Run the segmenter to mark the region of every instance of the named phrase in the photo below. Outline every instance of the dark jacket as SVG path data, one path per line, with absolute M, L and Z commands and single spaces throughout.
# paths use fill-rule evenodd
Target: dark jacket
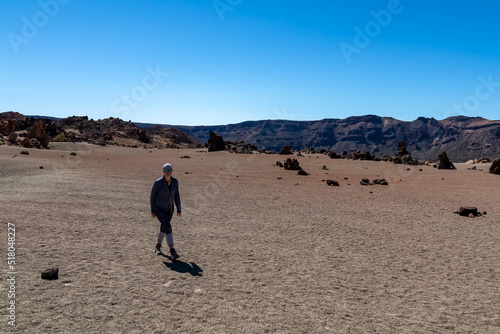
M 176 178 L 172 177 L 171 187 L 170 191 L 168 185 L 168 184 L 164 177 L 160 177 L 162 178 L 157 179 L 153 185 L 151 192 L 150 201 L 151 209 L 151 213 L 155 213 L 155 209 L 160 209 L 169 211 L 173 211 L 174 207 L 174 203 L 177 208 L 177 212 L 181 214 L 181 206 L 178 182 Z

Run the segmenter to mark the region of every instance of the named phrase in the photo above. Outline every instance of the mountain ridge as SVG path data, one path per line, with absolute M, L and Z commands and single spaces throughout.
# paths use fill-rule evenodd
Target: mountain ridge
M 438 155 L 444 150 L 453 161 L 466 161 L 473 158 L 486 157 L 493 159 L 500 155 L 500 120 L 490 120 L 480 117 L 454 116 L 439 120 L 433 118 L 419 117 L 412 121 L 402 121 L 392 117 L 385 117 L 369 114 L 360 116 L 352 116 L 344 119 L 332 118 L 308 121 L 282 120 L 255 120 L 223 125 L 206 125 L 190 126 L 133 122 L 138 129 L 167 128 L 178 129 L 188 134 L 201 143 L 207 143 L 210 130 L 233 142 L 244 141 L 264 149 L 277 151 L 285 145 L 291 145 L 293 149 L 299 150 L 313 147 L 318 150 L 323 149 L 332 150 L 338 153 L 345 151 L 352 152 L 356 150 L 367 151 L 380 156 L 394 154 L 400 141 L 404 141 L 408 150 L 416 160 L 436 160 Z M 25 116 L 30 117 L 57 119 L 53 117 L 39 116 Z

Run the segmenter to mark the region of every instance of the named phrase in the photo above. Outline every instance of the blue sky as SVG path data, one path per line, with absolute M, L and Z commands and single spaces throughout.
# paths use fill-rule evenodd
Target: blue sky
M 61 117 L 84 115 L 97 119 L 116 117 L 131 121 L 184 125 L 202 125 L 235 123 L 247 120 L 272 119 L 313 120 L 373 114 L 411 121 L 421 116 L 439 119 L 457 115 L 478 116 L 490 119 L 500 119 L 500 38 L 498 23 L 499 1 L 428 1 L 422 0 L 348 1 L 152 0 L 135 1 L 53 0 L 30 1 L 0 0 L 0 112 L 12 110 L 28 115 L 43 115 Z

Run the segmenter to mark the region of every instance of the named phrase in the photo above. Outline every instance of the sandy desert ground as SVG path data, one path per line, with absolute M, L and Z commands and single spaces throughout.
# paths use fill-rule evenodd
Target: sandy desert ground
M 0 146 L 0 183 L 2 271 L 0 332 L 37 333 L 500 333 L 500 176 L 487 173 L 490 165 L 476 165 L 484 171 L 467 170 L 468 165 L 457 163 L 457 171 L 439 170 L 426 166 L 405 166 L 382 162 L 333 160 L 323 155 L 294 156 L 311 176 L 301 176 L 274 166 L 277 160 L 285 161 L 284 155 L 238 155 L 221 152 L 206 153 L 195 150 L 151 150 L 115 147 L 100 147 L 81 144 L 50 150 L 29 149 L 30 155 L 20 155 L 20 147 Z M 149 196 L 152 184 L 161 174 L 161 165 L 171 161 L 180 184 L 183 214 L 173 221 L 175 246 L 181 256 L 177 263 L 152 253 L 160 223 L 150 217 Z M 8 326 L 7 230 L 9 222 L 16 227 L 16 328 Z M 475 206 L 487 216 L 467 219 L 452 213 L 461 206 Z M 59 280 L 41 280 L 40 271 L 52 266 L 59 267 Z M 389 186 L 360 186 L 362 177 L 388 179 Z M 324 179 L 339 180 L 340 187 L 326 186 Z M 70 151 L 77 151 L 77 156 L 69 156 Z

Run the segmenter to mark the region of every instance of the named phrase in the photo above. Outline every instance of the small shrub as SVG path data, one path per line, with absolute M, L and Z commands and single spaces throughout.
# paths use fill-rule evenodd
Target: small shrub
M 4 144 L 1 140 L 0 143 L 0 145 L 3 145 Z
M 70 152 L 71 157 L 72 156 L 76 156 L 78 154 L 75 152 Z
M 53 141 L 56 142 L 67 142 L 68 140 L 64 133 L 62 133 L 58 134 L 58 135 L 54 137 Z

